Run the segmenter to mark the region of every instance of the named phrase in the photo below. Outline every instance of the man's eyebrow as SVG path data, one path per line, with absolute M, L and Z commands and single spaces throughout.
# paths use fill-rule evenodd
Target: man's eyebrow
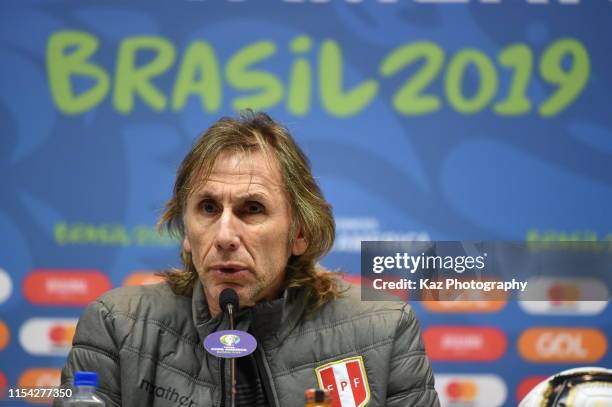
M 249 192 L 244 194 L 239 194 L 238 193 L 237 198 L 244 201 L 257 200 L 261 200 L 265 201 L 268 200 L 268 195 L 262 192 Z
M 237 194 L 234 195 L 235 199 L 243 201 L 248 201 L 252 200 L 259 201 L 257 200 L 266 201 L 269 199 L 268 194 L 263 192 L 255 191 L 253 192 L 249 192 Z M 211 191 L 202 191 L 196 194 L 199 199 L 204 199 L 221 200 L 220 195 L 215 193 Z
M 195 193 L 195 195 L 198 199 L 212 199 L 214 200 L 218 199 L 219 196 L 216 194 L 210 191 L 202 191 Z

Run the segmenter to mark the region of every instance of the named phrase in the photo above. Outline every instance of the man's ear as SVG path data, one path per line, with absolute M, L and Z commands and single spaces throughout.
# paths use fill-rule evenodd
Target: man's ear
M 185 252 L 190 253 L 191 253 L 191 245 L 186 235 L 183 239 L 182 245 Z
M 306 250 L 308 246 L 308 243 L 300 230 L 294 240 L 292 248 L 292 255 L 297 256 L 299 256 L 303 254 Z

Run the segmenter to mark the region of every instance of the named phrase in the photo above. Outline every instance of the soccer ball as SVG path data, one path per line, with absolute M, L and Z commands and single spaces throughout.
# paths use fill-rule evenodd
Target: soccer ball
M 612 370 L 599 367 L 582 367 L 564 371 L 552 376 L 541 382 L 527 394 L 524 399 L 520 402 L 519 407 L 599 407 L 612 406 Z

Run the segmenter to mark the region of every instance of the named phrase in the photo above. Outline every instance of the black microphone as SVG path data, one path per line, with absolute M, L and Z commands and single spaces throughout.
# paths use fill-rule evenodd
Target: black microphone
M 230 325 L 230 329 L 234 329 L 233 312 L 239 308 L 239 298 L 235 290 L 231 288 L 226 288 L 219 294 L 219 304 L 220 308 L 223 312 L 228 314 L 229 318 Z
M 239 310 L 239 298 L 235 290 L 231 288 L 226 288 L 219 294 L 219 304 L 220 308 L 223 312 L 228 314 L 230 330 L 234 330 L 234 315 L 233 317 L 234 310 Z M 231 382 L 231 407 L 235 407 L 236 389 L 236 375 L 235 358 L 230 358 Z

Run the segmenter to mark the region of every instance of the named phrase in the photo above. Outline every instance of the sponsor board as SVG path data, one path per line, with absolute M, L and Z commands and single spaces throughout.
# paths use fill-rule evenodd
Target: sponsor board
M 59 319 L 51 318 L 33 318 L 24 322 L 19 333 L 19 339 L 22 347 L 29 353 L 33 355 L 66 356 L 69 352 L 76 327 L 77 322 L 77 318 L 63 318 Z
M 507 347 L 507 339 L 504 333 L 500 329 L 493 327 L 446 326 L 434 326 L 428 328 L 424 331 L 423 336 L 427 353 L 431 360 L 436 361 L 463 361 L 480 362 L 493 361 L 502 357 L 506 351 Z
M 590 363 L 598 361 L 605 355 L 607 348 L 607 342 L 606 337 L 600 330 L 592 328 L 558 327 L 538 327 L 528 329 L 521 334 L 518 340 L 518 350 L 522 358 L 528 361 L 538 363 Z
M 10 331 L 8 327 L 4 322 L 0 320 L 0 351 L 3 351 L 6 347 L 10 341 Z
M 156 284 L 164 281 L 163 277 L 155 275 L 155 273 L 153 272 L 138 271 L 129 275 L 123 282 L 122 286 L 132 286 L 143 285 Z
M 527 300 L 525 293 L 519 293 L 519 306 L 525 313 L 539 315 L 549 314 L 556 315 L 596 315 L 600 313 L 606 308 L 608 301 L 594 299 L 609 298 L 609 293 L 605 282 L 592 278 L 563 278 L 537 277 L 529 280 L 530 290 L 529 297 L 535 297 L 539 300 Z
M 541 382 L 547 379 L 547 376 L 531 376 L 521 381 L 516 390 L 516 402 L 518 403 L 537 385 Z
M 93 270 L 71 270 L 49 269 L 36 269 L 29 273 L 24 280 L 23 285 L 23 294 L 29 302 L 35 305 L 55 305 L 76 306 L 85 305 L 99 297 L 99 296 L 113 287 L 107 275 L 99 271 Z
M 435 377 L 435 387 L 439 397 L 441 405 L 449 407 L 454 406 L 487 407 L 502 406 L 507 397 L 507 389 L 503 380 L 496 375 L 484 374 L 437 374 Z
M 12 282 L 9 275 L 5 270 L 0 268 L 0 304 L 4 303 L 11 295 L 12 291 Z

